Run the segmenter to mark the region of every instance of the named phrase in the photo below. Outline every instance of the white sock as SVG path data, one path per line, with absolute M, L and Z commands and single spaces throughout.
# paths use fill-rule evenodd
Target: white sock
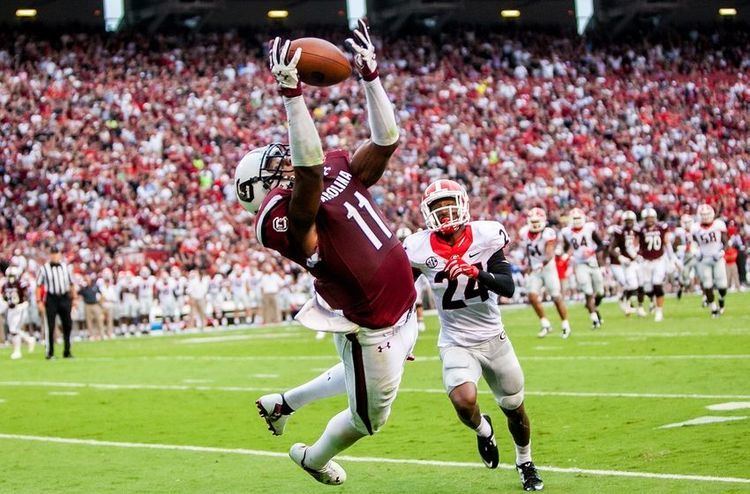
M 314 401 L 346 393 L 345 371 L 343 363 L 340 362 L 310 381 L 288 391 L 284 392 L 283 396 L 287 404 L 295 411 L 307 404 Z
M 593 322 L 597 322 L 598 324 L 599 320 L 598 315 L 597 316 L 596 312 L 592 312 L 591 314 L 590 312 L 590 318 Z
M 481 416 L 481 420 L 480 425 L 476 428 L 476 432 L 478 436 L 485 438 L 490 437 L 493 431 L 491 426 L 484 416 Z
M 22 341 L 21 339 L 21 335 L 17 335 L 13 336 L 13 346 L 14 350 L 13 353 L 21 354 L 21 345 Z
M 515 445 L 516 455 L 516 465 L 521 465 L 527 462 L 532 461 L 531 452 L 531 448 L 530 443 L 524 446 Z
M 550 322 L 546 317 L 542 317 L 540 320 L 541 322 L 541 326 L 544 328 L 549 328 L 551 327 L 551 323 Z
M 566 319 L 567 320 L 563 320 L 561 325 L 563 329 L 567 329 L 568 330 L 570 329 L 570 325 L 568 320 Z
M 308 447 L 304 463 L 306 467 L 318 470 L 327 464 L 336 455 L 347 448 L 366 435 L 358 431 L 353 425 L 351 413 L 349 409 L 345 409 L 330 420 L 325 430 L 321 436 L 312 446 Z

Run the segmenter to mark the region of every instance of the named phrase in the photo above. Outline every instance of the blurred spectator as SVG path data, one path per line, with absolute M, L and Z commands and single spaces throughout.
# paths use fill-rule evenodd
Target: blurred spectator
M 278 273 L 274 271 L 274 266 L 270 263 L 266 263 L 263 268 L 264 272 L 260 280 L 261 302 L 261 306 L 262 316 L 264 324 L 276 323 L 280 322 L 279 295 L 284 283 L 283 279 Z
M 195 327 L 202 331 L 208 320 L 206 308 L 206 299 L 208 292 L 210 278 L 203 269 L 198 269 L 190 271 L 186 291 L 190 308 L 190 313 L 194 323 Z
M 104 311 L 102 307 L 102 294 L 95 275 L 91 274 L 83 276 L 84 286 L 78 291 L 83 300 L 86 325 L 89 339 L 94 340 L 100 340 L 104 338 L 105 334 L 105 324 Z

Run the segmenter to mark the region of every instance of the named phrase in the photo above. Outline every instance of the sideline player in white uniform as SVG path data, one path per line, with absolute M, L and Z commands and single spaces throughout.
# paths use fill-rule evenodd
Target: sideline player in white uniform
M 680 220 L 680 226 L 675 229 L 673 243 L 675 253 L 678 261 L 679 273 L 679 287 L 677 293 L 678 300 L 680 300 L 685 289 L 692 290 L 693 284 L 694 274 L 696 270 L 697 261 L 698 247 L 692 236 L 692 230 L 694 223 L 693 215 L 683 214 Z
M 138 288 L 138 314 L 140 330 L 144 334 L 149 332 L 150 328 L 150 324 L 151 312 L 154 306 L 154 298 L 156 278 L 151 273 L 149 267 L 143 266 L 140 270 L 140 276 L 135 276 L 135 283 Z
M 515 288 L 509 263 L 502 252 L 509 239 L 504 227 L 496 221 L 470 221 L 468 196 L 461 185 L 451 180 L 438 180 L 425 189 L 421 210 L 428 229 L 412 235 L 403 242 L 416 277 L 426 276 L 435 294 L 441 327 L 438 344 L 442 361 L 444 386 L 461 422 L 476 432 L 479 452 L 487 468 L 497 468 L 499 455 L 489 415 L 482 415 L 477 400 L 477 383 L 482 374 L 492 391 L 496 402 L 505 415 L 516 448 L 516 466 L 525 490 L 542 490 L 543 484 L 532 461 L 530 441 L 530 423 L 524 407 L 524 376 L 512 345 L 504 329 L 498 305 L 498 296 L 512 297 Z
M 23 330 L 26 322 L 29 294 L 28 287 L 21 277 L 20 269 L 15 266 L 11 266 L 6 269 L 5 278 L 0 289 L 3 304 L 6 308 L 6 317 L 13 347 L 11 358 L 15 360 L 22 358 L 21 348 L 23 340 L 26 342 L 30 353 L 33 352 L 35 345 L 35 339 Z
M 598 308 L 604 296 L 603 278 L 598 257 L 603 248 L 603 243 L 597 232 L 597 225 L 593 222 L 587 222 L 585 215 L 581 209 L 575 208 L 569 212 L 571 224 L 563 229 L 561 233 L 564 241 L 563 249 L 566 254 L 572 246 L 575 265 L 574 269 L 576 281 L 579 289 L 586 297 L 586 306 L 590 314 L 593 329 L 600 328 L 603 321 Z
M 526 255 L 528 270 L 526 281 L 529 301 L 541 322 L 541 329 L 537 336 L 544 337 L 551 331 L 551 322 L 546 318 L 542 303 L 541 293 L 544 288 L 553 301 L 562 322 L 562 338 L 569 338 L 571 330 L 567 314 L 567 309 L 562 298 L 561 286 L 555 261 L 555 250 L 557 243 L 557 235 L 553 229 L 547 225 L 547 219 L 546 212 L 540 208 L 534 208 L 529 211 L 526 225 L 522 227 L 519 233 L 520 242 Z
M 722 220 L 716 219 L 713 207 L 707 204 L 703 204 L 698 207 L 699 224 L 693 225 L 691 233 L 699 248 L 697 270 L 706 299 L 706 302 L 710 305 L 712 317 L 717 317 L 724 313 L 725 301 L 728 285 L 724 249 L 728 239 L 726 225 Z M 714 294 L 714 288 L 718 289 L 719 297 L 717 308 Z
M 667 224 L 657 224 L 657 211 L 653 208 L 645 208 L 640 215 L 644 223 L 638 232 L 639 242 L 640 277 L 644 292 L 655 304 L 655 322 L 661 322 L 663 318 L 664 292 L 663 285 L 666 278 L 667 261 L 671 256 L 671 243 L 669 231 Z
M 179 320 L 176 294 L 177 284 L 176 280 L 170 277 L 165 268 L 156 282 L 155 286 L 160 306 L 165 331 L 172 331 L 176 329 L 176 321 Z
M 211 306 L 211 310 L 214 323 L 216 326 L 223 324 L 223 318 L 224 314 L 223 307 L 224 298 L 223 291 L 224 279 L 223 274 L 216 272 L 210 280 L 208 286 L 208 295 L 207 293 L 208 302 Z
M 234 324 L 240 324 L 240 315 L 244 313 L 245 322 L 249 324 L 251 322 L 250 311 L 250 275 L 248 269 L 243 269 L 240 264 L 235 264 L 228 276 L 232 301 L 233 301 L 235 311 Z
M 135 283 L 135 279 L 130 271 L 127 271 L 118 273 L 117 284 L 122 301 L 122 305 L 119 311 L 120 326 L 120 330 L 123 335 L 135 334 L 137 332 L 136 325 L 136 321 L 139 309 L 136 294 L 137 287 Z

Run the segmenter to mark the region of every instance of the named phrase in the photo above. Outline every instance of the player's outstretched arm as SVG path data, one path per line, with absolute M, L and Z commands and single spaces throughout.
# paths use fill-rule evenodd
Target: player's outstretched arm
M 369 125 L 371 132 L 371 139 L 358 148 L 352 159 L 351 166 L 352 172 L 365 186 L 369 187 L 378 181 L 387 166 L 388 162 L 398 145 L 399 133 L 393 108 L 379 78 L 374 45 L 371 41 L 368 28 L 364 20 L 360 19 L 358 23 L 358 28 L 353 30 L 352 37 L 346 40 L 346 45 L 353 54 L 355 67 L 361 76 L 365 94 Z
M 301 48 L 297 49 L 289 61 L 288 56 L 290 44 L 289 40 L 283 41 L 277 37 L 271 43 L 269 58 L 269 66 L 280 88 L 289 124 L 288 132 L 291 151 L 291 159 L 295 174 L 295 180 L 289 208 L 289 235 L 303 250 L 306 255 L 311 255 L 315 248 L 316 241 L 314 228 L 315 220 L 320 204 L 320 196 L 323 188 L 322 169 L 324 158 L 321 142 L 313 121 L 303 99 L 301 87 L 296 66 L 301 55 Z

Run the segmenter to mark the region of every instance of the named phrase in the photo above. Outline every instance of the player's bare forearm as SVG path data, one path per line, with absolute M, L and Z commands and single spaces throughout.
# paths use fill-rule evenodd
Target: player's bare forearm
M 308 242 L 320 204 L 320 197 L 323 189 L 322 170 L 322 165 L 303 167 L 295 167 L 295 181 L 289 208 L 289 235 L 299 245 L 306 246 L 305 250 L 309 250 Z
M 398 142 L 392 144 L 387 146 L 381 146 L 369 140 L 359 147 L 352 158 L 350 168 L 353 174 L 367 187 L 374 185 L 380 179 L 388 165 L 390 159 L 398 146 Z

